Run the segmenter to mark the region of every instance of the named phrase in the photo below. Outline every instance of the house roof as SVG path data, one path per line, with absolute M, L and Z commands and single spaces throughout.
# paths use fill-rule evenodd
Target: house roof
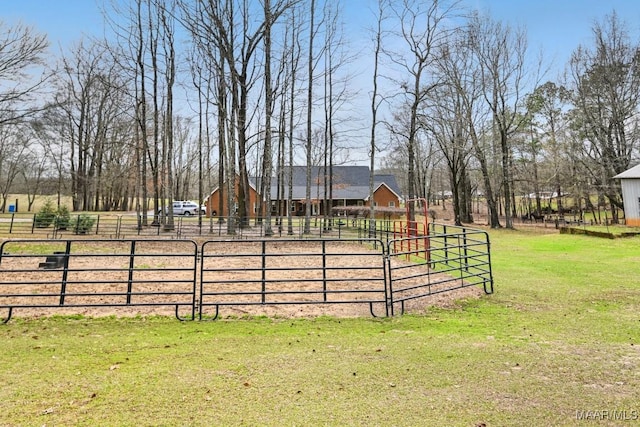
M 365 166 L 333 166 L 333 199 L 362 200 L 369 200 L 369 168 Z M 285 193 L 288 197 L 288 182 L 289 174 L 292 173 L 293 183 L 292 200 L 306 200 L 306 166 L 295 166 L 291 167 L 285 167 L 284 174 L 284 183 Z M 311 170 L 311 199 L 324 199 L 324 167 L 314 166 Z M 388 174 L 374 175 L 374 192 L 378 190 L 381 186 L 385 186 L 400 199 L 401 192 L 394 175 Z M 271 182 L 271 200 L 277 200 L 277 177 L 272 177 Z M 256 192 L 260 181 L 257 177 L 249 177 L 249 184 Z M 217 185 L 205 199 L 206 202 L 219 188 Z
M 615 179 L 640 179 L 640 164 L 637 165 L 613 177 Z
M 369 196 L 369 168 L 365 166 L 333 166 L 333 199 L 367 200 Z M 292 173 L 293 190 L 292 199 L 297 200 L 306 199 L 306 166 L 294 166 L 290 168 L 285 168 L 284 175 L 285 187 L 286 191 L 289 173 Z M 324 167 L 314 165 L 311 169 L 311 198 L 316 199 L 324 198 Z M 374 175 L 374 191 L 384 185 L 399 197 L 401 193 L 394 175 Z M 271 200 L 277 199 L 277 179 L 271 179 Z

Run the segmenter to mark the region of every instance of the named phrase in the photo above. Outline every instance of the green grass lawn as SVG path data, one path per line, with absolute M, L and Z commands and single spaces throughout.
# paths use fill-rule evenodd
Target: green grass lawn
M 431 309 L 423 314 L 384 319 L 271 319 L 263 318 L 220 320 L 212 322 L 179 322 L 172 318 L 90 319 L 79 317 L 53 317 L 31 320 L 16 318 L 0 328 L 0 426 L 85 425 L 150 425 L 385 426 L 470 426 L 633 425 L 640 412 L 640 237 L 613 240 L 582 236 L 502 231 L 491 231 L 495 294 L 463 302 L 453 309 Z

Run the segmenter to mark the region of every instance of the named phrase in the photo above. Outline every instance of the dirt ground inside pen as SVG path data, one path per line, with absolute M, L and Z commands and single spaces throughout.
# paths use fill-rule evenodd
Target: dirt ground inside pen
M 89 317 L 116 316 L 120 317 L 158 315 L 175 316 L 175 305 L 162 305 L 111 307 L 88 307 L 84 305 L 122 304 L 127 287 L 126 281 L 128 256 L 126 252 L 113 258 L 94 258 L 86 255 L 76 258 L 72 256 L 69 260 L 70 282 L 67 292 L 83 294 L 66 297 L 65 306 L 50 308 L 15 308 L 11 317 L 18 318 L 58 315 L 81 315 Z M 135 291 L 145 295 L 135 296 L 137 303 L 161 304 L 165 296 L 152 294 L 159 291 L 158 283 L 176 293 L 192 291 L 192 284 L 182 282 L 193 278 L 193 258 L 175 256 L 181 249 L 172 241 L 150 243 L 145 250 L 154 254 L 145 264 L 144 268 L 135 269 Z M 8 297 L 7 292 L 14 294 L 39 294 L 39 304 L 58 305 L 59 299 L 61 269 L 45 270 L 36 268 L 37 262 L 44 260 L 42 256 L 10 258 L 3 257 L 0 266 L 0 306 L 16 304 L 29 305 L 31 301 L 24 297 Z M 218 318 L 233 318 L 251 316 L 264 316 L 280 318 L 331 316 L 336 317 L 367 317 L 371 315 L 369 303 L 341 303 L 337 304 L 296 304 L 220 306 Z M 288 253 L 305 253 L 305 243 L 299 245 L 288 244 L 278 248 L 283 256 L 273 257 L 286 265 L 282 273 L 290 280 L 279 284 L 279 291 L 288 291 L 297 289 L 312 276 L 317 278 L 317 266 L 311 266 L 307 271 L 308 259 L 304 256 L 287 256 Z M 404 313 L 422 313 L 430 307 L 453 307 L 459 299 L 478 298 L 484 294 L 481 285 L 456 289 L 405 302 Z M 339 243 L 346 254 L 340 261 L 347 268 L 337 273 L 349 278 L 349 266 L 354 265 L 354 276 L 358 268 L 377 262 L 375 256 L 362 255 L 363 245 L 353 245 Z M 242 250 L 243 241 L 235 242 L 215 242 L 215 253 L 232 254 Z M 225 280 L 233 280 L 238 276 L 246 275 L 241 266 L 238 271 L 225 272 Z M 376 316 L 385 316 L 384 303 L 374 303 L 373 310 Z M 191 318 L 191 307 L 186 305 L 179 308 L 180 317 Z M 208 306 L 203 309 L 204 316 L 215 316 L 215 307 Z M 172 278 L 168 279 L 157 268 L 169 268 Z M 192 297 L 185 295 L 174 298 L 189 304 Z M 5 319 L 8 309 L 0 307 L 0 318 Z M 165 251 L 171 252 L 174 256 L 165 258 L 157 255 Z M 111 250 L 108 243 L 101 245 L 101 250 L 107 252 Z M 249 257 L 247 267 L 256 262 Z M 397 315 L 400 311 L 400 304 L 394 308 Z M 74 279 L 73 270 L 78 270 L 78 277 Z M 90 295 L 93 291 L 102 294 L 98 296 Z M 44 283 L 51 277 L 51 285 Z M 119 250 L 114 243 L 114 253 Z

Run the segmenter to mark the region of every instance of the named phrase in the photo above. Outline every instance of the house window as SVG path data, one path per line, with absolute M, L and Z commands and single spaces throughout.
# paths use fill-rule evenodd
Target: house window
M 389 201 L 388 206 L 389 207 L 394 208 L 395 206 L 395 202 L 393 201 Z
M 357 206 L 363 206 L 364 204 L 362 200 L 358 200 L 357 202 Z
M 378 205 L 378 203 L 374 201 L 373 204 L 374 207 L 377 207 Z

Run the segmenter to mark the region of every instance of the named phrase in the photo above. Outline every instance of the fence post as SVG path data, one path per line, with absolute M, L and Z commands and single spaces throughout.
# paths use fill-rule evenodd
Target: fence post
M 449 265 L 448 245 L 447 232 L 447 226 L 443 224 L 443 231 L 444 251 L 444 256 L 446 264 Z
M 266 304 L 266 294 L 265 296 L 266 290 L 266 240 L 261 241 L 261 249 L 262 255 L 261 268 L 262 266 L 261 276 L 262 284 L 261 282 L 262 293 L 261 298 L 262 304 Z
M 326 241 L 322 239 L 321 247 L 322 245 L 322 264 L 323 286 L 323 299 L 325 302 L 328 300 L 327 295 L 327 284 L 326 263 Z
M 463 228 L 463 248 L 465 265 L 465 269 L 468 273 L 469 269 L 468 251 L 467 244 L 467 230 Z
M 136 241 L 132 240 L 131 242 L 129 258 L 129 270 L 128 274 L 127 293 L 126 304 L 129 305 L 131 304 L 131 298 L 133 282 L 133 273 L 135 265 L 135 253 Z
M 120 228 L 121 216 L 119 215 L 117 216 L 116 217 L 116 229 L 115 234 L 116 238 L 120 239 Z
M 65 251 L 64 257 L 63 274 L 61 285 L 60 300 L 59 304 L 60 306 L 64 305 L 65 296 L 66 292 L 66 288 L 68 275 L 68 270 L 69 258 L 71 246 L 71 241 L 67 241 Z

